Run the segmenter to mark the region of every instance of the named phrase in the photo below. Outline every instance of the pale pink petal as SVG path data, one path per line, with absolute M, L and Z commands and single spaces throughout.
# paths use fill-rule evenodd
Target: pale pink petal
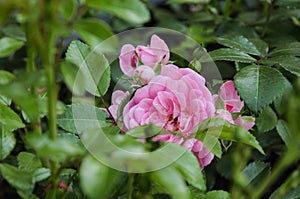
M 163 64 L 165 65 L 168 61 L 170 57 L 169 49 L 166 43 L 156 35 L 155 34 L 151 37 L 150 44 L 150 48 L 153 49 L 156 54 L 160 59 L 161 61 L 163 58 Z
M 240 112 L 244 105 L 244 104 L 243 100 L 242 102 L 239 95 L 238 94 L 236 88 L 235 90 L 234 82 L 232 81 L 226 81 L 220 88 L 220 96 L 225 103 L 226 107 L 227 110 L 231 112 Z
M 123 73 L 130 77 L 131 77 L 134 75 L 134 71 L 136 67 L 137 61 L 137 59 L 134 52 L 135 52 L 135 49 L 133 45 L 129 44 L 125 44 L 121 49 L 121 53 L 119 57 L 120 65 L 120 67 Z

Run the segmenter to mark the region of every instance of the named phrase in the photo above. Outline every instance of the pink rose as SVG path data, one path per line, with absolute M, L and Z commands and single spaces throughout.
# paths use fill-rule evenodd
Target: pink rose
M 134 77 L 135 76 L 135 72 L 134 72 L 139 66 L 139 59 L 142 63 L 142 64 L 147 66 L 153 69 L 157 66 L 157 64 L 161 62 L 164 66 L 168 62 L 170 55 L 168 47 L 165 42 L 156 35 L 153 35 L 151 38 L 149 47 L 143 46 L 137 46 L 136 49 L 133 45 L 129 44 L 125 44 L 121 49 L 121 54 L 119 57 L 120 63 L 120 67 L 123 73 L 130 77 Z M 138 57 L 136 55 L 137 53 Z
M 151 123 L 164 128 L 169 131 L 178 131 L 187 136 L 191 133 L 194 127 L 202 121 L 214 115 L 215 109 L 211 93 L 205 85 L 205 79 L 201 76 L 192 70 L 187 68 L 179 68 L 174 65 L 167 65 L 162 68 L 161 74 L 153 78 L 149 83 L 149 84 L 137 90 L 134 96 L 125 107 L 123 113 L 123 119 L 125 128 L 130 129 L 136 126 L 140 126 Z
M 220 88 L 220 98 L 224 101 L 226 110 L 232 113 L 233 112 L 240 112 L 244 105 L 244 104 L 243 100 L 242 102 L 239 95 L 238 94 L 236 88 L 235 90 L 234 82 L 232 81 L 226 81 Z
M 112 97 L 111 101 L 112 101 L 111 105 L 108 109 L 115 121 L 117 121 L 117 114 L 118 108 L 120 104 L 125 97 L 129 95 L 129 93 L 127 90 L 126 92 L 119 90 L 117 90 L 112 93 Z
M 233 124 L 243 127 L 247 131 L 253 127 L 255 123 L 255 118 L 248 116 L 240 116 L 240 115 L 234 120 L 232 117 L 231 113 L 236 112 L 240 112 L 244 105 L 244 103 L 240 98 L 235 88 L 234 83 L 233 81 L 226 81 L 220 88 L 220 93 L 219 98 L 223 101 L 225 105 L 225 109 L 218 109 L 216 112 L 216 116 L 220 117 L 228 121 Z M 213 96 L 215 102 L 217 101 L 218 96 L 214 95 L 216 96 Z

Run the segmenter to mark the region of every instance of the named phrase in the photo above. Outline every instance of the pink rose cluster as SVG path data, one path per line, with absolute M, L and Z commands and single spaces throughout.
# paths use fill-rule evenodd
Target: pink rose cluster
M 123 110 L 122 117 L 123 130 L 128 130 L 138 126 L 149 124 L 154 124 L 163 128 L 168 131 L 182 133 L 181 137 L 171 134 L 158 135 L 153 138 L 153 141 L 171 142 L 179 144 L 186 148 L 194 153 L 198 160 L 201 168 L 203 168 L 213 160 L 214 156 L 204 145 L 201 141 L 190 137 L 194 128 L 204 120 L 216 116 L 223 118 L 236 125 L 242 126 L 248 130 L 254 125 L 254 120 L 249 117 L 246 118 L 239 116 L 235 119 L 232 118 L 231 113 L 240 112 L 244 105 L 240 99 L 232 81 L 225 82 L 221 87 L 219 95 L 212 95 L 205 84 L 205 80 L 202 76 L 191 69 L 187 68 L 180 68 L 173 64 L 169 63 L 170 54 L 169 49 L 165 42 L 157 36 L 153 35 L 150 42 L 150 46 L 139 46 L 135 47 L 129 44 L 124 45 L 121 50 L 120 61 L 120 67 L 123 73 L 132 79 L 135 84 L 137 79 L 142 81 L 141 87 L 135 90 L 134 94 Z M 118 107 L 124 98 L 130 93 L 117 90 L 112 94 L 112 105 L 108 108 L 111 114 L 117 122 L 121 121 L 117 116 Z M 217 109 L 216 104 L 219 99 L 224 103 L 224 109 Z M 159 66 L 160 70 L 156 70 Z

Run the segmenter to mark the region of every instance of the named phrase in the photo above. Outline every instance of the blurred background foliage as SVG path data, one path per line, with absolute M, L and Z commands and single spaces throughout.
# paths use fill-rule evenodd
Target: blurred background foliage
M 0 5 L 0 170 L 0 198 L 272 198 L 293 199 L 300 198 L 300 167 L 299 163 L 300 131 L 300 79 L 300 0 L 65 0 L 1 0 Z M 222 140 L 222 158 L 217 158 L 202 172 L 189 165 L 195 161 L 189 154 L 172 166 L 156 172 L 141 174 L 131 174 L 116 171 L 105 166 L 89 156 L 80 142 L 78 135 L 64 119 L 69 117 L 68 112 L 72 95 L 71 91 L 78 68 L 78 61 L 66 56 L 67 48 L 73 40 L 79 40 L 87 44 L 77 43 L 79 51 L 85 53 L 102 41 L 117 33 L 137 27 L 162 27 L 178 31 L 191 37 L 205 47 L 217 65 L 224 80 L 233 79 L 241 97 L 248 106 L 243 111 L 256 118 L 256 125 L 251 132 L 256 138 L 264 150 L 265 155 L 238 142 Z M 138 144 L 126 139 L 119 144 L 141 147 Z M 105 116 L 100 111 L 98 117 L 103 126 L 107 125 Z M 110 88 L 104 98 L 109 104 Z M 116 80 L 116 74 L 112 70 L 112 80 Z M 73 91 L 80 93 L 83 88 L 79 88 Z M 119 131 L 114 129 L 108 133 Z M 99 105 L 104 106 L 100 99 Z M 82 109 L 89 110 L 89 106 Z M 186 164 L 181 163 L 187 160 Z

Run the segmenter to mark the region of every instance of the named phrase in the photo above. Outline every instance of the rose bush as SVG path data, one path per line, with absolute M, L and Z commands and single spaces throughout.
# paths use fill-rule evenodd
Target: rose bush
M 240 112 L 245 104 L 241 101 L 232 81 L 227 81 L 221 86 L 219 95 L 212 95 L 206 86 L 205 78 L 191 69 L 187 68 L 180 68 L 172 64 L 167 64 L 170 56 L 166 43 L 157 36 L 153 35 L 150 42 L 150 47 L 140 46 L 136 48 L 129 44 L 124 45 L 121 50 L 120 61 L 120 67 L 124 74 L 134 79 L 136 77 L 142 79 L 146 85 L 137 89 L 131 99 L 125 106 L 122 113 L 123 131 L 129 130 L 135 127 L 151 124 L 161 127 L 170 132 L 176 132 L 181 133 L 183 138 L 172 134 L 154 136 L 153 141 L 171 142 L 180 144 L 194 153 L 198 160 L 201 168 L 203 168 L 213 160 L 214 156 L 204 145 L 201 141 L 190 137 L 194 128 L 203 121 L 214 116 L 220 117 L 228 121 L 233 124 L 242 126 L 248 131 L 254 124 L 254 118 L 239 115 L 235 120 L 230 113 Z M 112 104 L 109 108 L 112 116 L 118 124 L 120 120 L 117 116 L 118 107 L 121 101 L 130 93 L 117 90 L 112 94 Z M 158 64 L 162 64 L 160 73 L 156 75 L 153 70 Z M 216 103 L 219 99 L 224 106 L 222 109 L 217 109 Z

